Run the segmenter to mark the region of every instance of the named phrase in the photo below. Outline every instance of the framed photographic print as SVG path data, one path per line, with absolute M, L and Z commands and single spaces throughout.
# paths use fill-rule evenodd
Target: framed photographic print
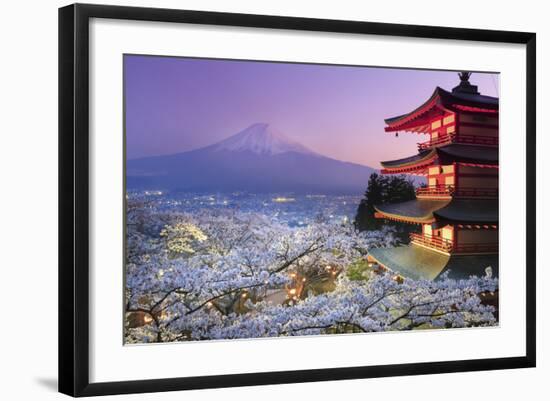
M 535 34 L 527 33 L 207 12 L 77 4 L 59 9 L 59 140 L 60 144 L 59 337 L 59 390 L 65 394 L 82 396 L 530 367 L 535 365 Z

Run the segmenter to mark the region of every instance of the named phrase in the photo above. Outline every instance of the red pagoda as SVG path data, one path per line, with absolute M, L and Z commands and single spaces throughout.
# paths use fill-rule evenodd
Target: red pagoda
M 459 74 L 460 84 L 450 92 L 438 87 L 427 101 L 411 112 L 385 120 L 387 132 L 409 132 L 428 135 L 430 140 L 418 144 L 418 154 L 401 159 L 381 162 L 383 174 L 411 174 L 425 176 L 428 184 L 416 190 L 416 199 L 401 203 L 375 205 L 375 217 L 420 225 L 421 233 L 410 234 L 410 245 L 391 248 L 380 248 L 371 250 L 369 259 L 400 275 L 417 279 L 436 279 L 446 271 L 451 278 L 463 278 L 473 275 L 498 274 L 498 156 L 499 98 L 481 95 L 475 86 L 469 82 L 470 72 L 463 72 Z

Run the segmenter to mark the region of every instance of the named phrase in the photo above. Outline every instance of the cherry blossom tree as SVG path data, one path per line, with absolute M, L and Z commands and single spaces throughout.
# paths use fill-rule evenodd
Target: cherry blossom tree
M 365 258 L 370 247 L 391 246 L 396 240 L 391 228 L 359 233 L 351 223 L 336 223 L 320 218 L 306 227 L 294 228 L 272 221 L 265 215 L 232 211 L 203 211 L 192 214 L 158 210 L 154 204 L 129 202 L 127 210 L 126 321 L 126 342 L 162 342 L 209 339 L 222 339 L 403 330 L 430 328 L 483 326 L 495 324 L 494 308 L 481 302 L 479 294 L 497 291 L 497 281 L 490 277 L 473 277 L 467 280 L 451 280 L 445 277 L 437 281 L 415 281 L 394 276 L 389 272 L 368 270 L 362 280 L 350 280 L 347 274 L 349 266 Z M 332 287 L 330 291 L 314 292 L 312 283 L 317 279 L 330 280 Z M 269 296 L 275 293 L 283 293 L 284 302 L 274 302 Z

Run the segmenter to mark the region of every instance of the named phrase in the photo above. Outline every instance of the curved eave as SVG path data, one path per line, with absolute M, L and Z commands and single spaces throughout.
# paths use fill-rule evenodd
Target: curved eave
M 449 204 L 444 207 L 433 212 L 433 215 L 439 219 L 443 219 L 450 222 L 461 223 L 498 224 L 499 218 L 499 204 L 498 199 L 453 199 Z
M 376 248 L 369 250 L 369 255 L 380 264 L 393 272 L 405 277 L 415 280 L 421 279 L 432 280 L 436 280 L 441 277 L 444 273 L 448 272 L 448 277 L 452 279 L 465 279 L 471 276 L 485 276 L 487 267 L 491 267 L 493 277 L 498 277 L 498 270 L 499 264 L 498 255 L 466 255 L 462 256 L 456 255 L 445 255 L 417 246 L 401 246 L 392 248 Z
M 489 109 L 480 107 L 468 106 L 460 104 L 450 104 L 452 105 L 447 105 L 446 108 L 450 110 L 450 111 L 464 113 L 479 114 L 489 114 L 494 116 L 498 116 L 500 110 L 496 109 Z
M 421 105 L 412 111 L 408 113 L 386 119 L 384 120 L 388 127 L 386 127 L 386 131 L 393 130 L 418 117 L 432 109 L 436 105 L 439 94 L 439 90 L 442 88 L 436 87 L 436 88 L 428 100 L 427 100 Z
M 499 165 L 497 164 L 482 163 L 476 162 L 458 162 L 458 164 L 462 166 L 475 167 L 484 168 L 499 169 Z
M 481 112 L 498 112 L 499 106 L 499 102 L 498 98 L 481 95 L 449 92 L 437 86 L 433 93 L 428 100 L 411 112 L 384 120 L 387 125 L 385 132 L 391 132 L 401 130 L 414 130 L 415 127 L 421 126 L 427 124 L 421 118 L 435 108 L 443 110 Z M 467 108 L 463 110 L 460 108 Z
M 381 174 L 410 174 L 412 175 L 427 176 L 429 167 L 433 165 L 433 161 L 429 161 L 424 164 L 420 165 L 415 165 L 411 167 L 398 168 L 392 169 L 384 169 L 386 168 L 380 170 Z
M 435 149 L 425 151 L 421 152 L 413 156 L 410 156 L 405 158 L 388 161 L 383 161 L 379 163 L 386 169 L 395 169 L 410 168 L 416 166 L 420 166 L 424 165 L 428 162 L 432 162 L 436 155 Z
M 377 205 L 373 206 L 378 213 L 378 218 L 385 218 L 402 222 L 420 224 L 427 223 L 431 223 L 435 221 L 434 211 L 444 208 L 451 200 L 416 199 L 413 200 L 399 203 Z
M 494 112 L 499 110 L 499 98 L 478 94 L 464 93 L 459 91 L 455 92 L 451 92 L 441 89 L 440 95 L 446 106 L 452 107 L 454 105 L 469 107 L 476 109 L 481 112 L 491 111 Z
M 380 264 L 393 272 L 405 277 L 415 280 L 423 279 L 430 280 L 436 279 L 444 269 L 450 258 L 450 256 L 428 250 L 424 248 L 416 246 L 400 246 L 392 248 L 376 248 L 369 250 L 369 255 Z
M 477 166 L 498 167 L 499 150 L 497 147 L 477 145 L 461 144 L 449 144 L 421 152 L 416 155 L 389 161 L 383 161 L 380 163 L 383 168 L 383 173 L 395 173 L 410 172 L 419 169 L 424 169 L 428 166 L 434 163 L 437 157 L 444 164 L 456 162 Z
M 476 145 L 458 144 L 451 144 L 442 146 L 435 149 L 439 158 L 443 163 L 456 162 L 474 163 L 489 165 L 498 165 L 499 159 L 499 151 L 498 147 Z

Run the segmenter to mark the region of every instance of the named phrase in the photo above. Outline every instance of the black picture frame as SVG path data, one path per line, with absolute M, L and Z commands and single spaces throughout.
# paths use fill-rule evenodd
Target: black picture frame
M 535 288 L 536 274 L 535 182 L 536 92 L 536 34 L 532 33 L 424 26 L 258 15 L 98 5 L 74 4 L 59 9 L 59 391 L 72 396 L 87 396 L 243 386 L 411 375 L 535 367 L 536 360 L 536 300 Z M 179 23 L 344 33 L 493 42 L 522 44 L 526 46 L 526 121 L 527 178 L 526 265 L 526 355 L 519 357 L 452 361 L 259 373 L 94 383 L 89 380 L 89 207 L 89 80 L 88 76 L 89 48 L 89 23 L 92 18 L 170 22 Z

